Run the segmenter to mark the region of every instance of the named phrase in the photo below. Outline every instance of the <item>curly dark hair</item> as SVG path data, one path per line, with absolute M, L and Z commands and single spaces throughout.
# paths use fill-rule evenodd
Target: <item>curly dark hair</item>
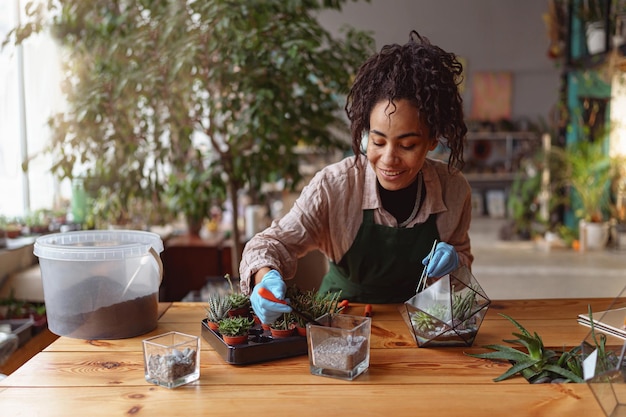
M 352 149 L 356 155 L 362 153 L 361 144 L 364 133 L 369 131 L 370 114 L 374 106 L 385 99 L 393 107 L 396 100 L 407 99 L 416 107 L 423 122 L 429 127 L 431 135 L 436 138 L 450 149 L 448 169 L 464 167 L 463 149 L 467 128 L 464 120 L 463 103 L 458 87 L 462 80 L 462 65 L 453 53 L 449 53 L 437 46 L 431 44 L 428 38 L 420 36 L 416 31 L 411 31 L 408 42 L 403 45 L 393 44 L 384 46 L 380 52 L 370 57 L 360 68 L 347 98 L 345 110 L 351 124 Z

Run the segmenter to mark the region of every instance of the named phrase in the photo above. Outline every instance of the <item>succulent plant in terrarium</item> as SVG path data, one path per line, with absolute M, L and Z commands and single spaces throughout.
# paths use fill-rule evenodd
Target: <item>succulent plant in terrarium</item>
M 442 320 L 436 318 L 445 318 L 449 325 L 457 324 L 462 326 L 464 324 L 469 325 L 472 323 L 466 323 L 471 316 L 472 310 L 476 302 L 476 289 L 471 287 L 471 291 L 467 291 L 462 293 L 453 293 L 452 298 L 451 315 L 449 309 L 448 304 L 444 303 L 437 303 L 428 308 L 423 311 L 421 310 L 415 311 L 410 314 L 412 325 L 422 331 L 435 331 L 438 323 Z M 453 292 L 455 286 L 452 285 Z
M 464 266 L 449 274 L 440 278 L 431 285 L 423 288 L 410 299 L 405 302 L 407 323 L 411 328 L 419 346 L 444 346 L 471 345 L 476 335 L 488 308 L 490 301 L 468 269 Z

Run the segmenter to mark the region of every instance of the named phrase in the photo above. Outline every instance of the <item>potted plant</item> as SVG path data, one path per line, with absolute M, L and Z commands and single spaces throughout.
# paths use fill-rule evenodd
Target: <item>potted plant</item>
M 211 329 L 217 331 L 220 321 L 228 316 L 228 313 L 231 308 L 230 296 L 215 292 L 209 294 L 205 308 L 206 312 L 207 324 Z
M 612 221 L 612 233 L 611 235 L 615 245 L 619 249 L 626 249 L 626 156 L 615 158 L 616 174 L 613 180 L 612 191 L 613 189 L 614 200 L 611 205 Z
M 218 330 L 226 344 L 233 345 L 247 343 L 248 333 L 255 321 L 247 317 L 238 316 L 236 317 L 228 317 L 221 320 L 218 325 Z
M 574 212 L 579 221 L 579 241 L 582 249 L 600 249 L 605 247 L 608 238 L 609 228 L 606 217 L 610 207 L 610 181 L 613 175 L 613 165 L 612 160 L 605 148 L 605 140 L 596 139 L 595 141 L 587 140 L 580 140 L 570 144 L 563 148 L 553 147 L 551 152 L 563 163 L 563 181 L 574 192 L 570 194 L 572 206 L 576 208 Z
M 211 208 L 215 206 L 220 208 L 226 196 L 225 185 L 221 177 L 207 166 L 206 159 L 199 150 L 192 152 L 195 156 L 189 156 L 184 168 L 180 171 L 171 174 L 165 188 L 165 195 L 169 209 L 174 213 L 180 213 L 184 214 L 187 224 L 189 234 L 198 236 L 205 218 L 209 216 Z
M 338 307 L 341 291 L 335 292 L 319 293 L 313 290 L 302 291 L 294 285 L 287 288 L 287 298 L 289 298 L 292 306 L 299 311 L 303 312 L 309 317 L 315 319 L 329 313 L 334 313 L 338 311 Z M 302 336 L 306 336 L 306 325 L 308 321 L 300 315 L 294 315 L 294 318 L 297 332 Z
M 296 327 L 296 319 L 294 313 L 285 313 L 275 321 L 269 325 L 271 335 L 275 338 L 284 338 L 292 336 L 294 334 Z
M 589 54 L 593 54 L 606 51 L 607 29 L 606 22 L 609 17 L 607 8 L 611 0 L 578 0 L 578 5 L 575 11 L 577 17 L 581 22 L 585 31 L 587 46 L 587 50 Z
M 230 290 L 227 296 L 230 307 L 228 311 L 228 316 L 234 317 L 238 316 L 242 316 L 249 317 L 250 311 L 251 306 L 249 296 L 235 290 L 230 275 L 226 273 L 225 277 L 229 284 Z
M 239 232 L 239 197 L 245 191 L 258 201 L 261 185 L 281 179 L 287 188 L 295 186 L 301 177 L 296 145 L 303 144 L 323 150 L 346 149 L 347 125 L 343 117 L 341 96 L 346 92 L 353 76 L 366 57 L 373 53 L 374 41 L 369 33 L 348 29 L 335 36 L 320 24 L 315 15 L 326 9 L 340 10 L 347 0 L 316 2 L 265 1 L 263 7 L 251 7 L 248 1 L 220 2 L 187 2 L 183 8 L 175 1 L 112 3 L 105 7 L 80 0 L 68 0 L 61 2 L 50 1 L 40 7 L 26 7 L 26 17 L 22 25 L 9 33 L 6 41 L 18 43 L 40 30 L 49 30 L 64 48 L 68 110 L 53 116 L 50 122 L 53 134 L 49 150 L 53 158 L 52 171 L 63 178 L 85 176 L 85 185 L 95 199 L 127 216 L 154 214 L 148 221 L 168 220 L 173 213 L 167 211 L 163 197 L 169 173 L 182 174 L 192 148 L 205 149 L 209 158 L 206 167 L 217 176 L 223 176 L 232 214 L 233 270 L 238 270 L 241 247 Z

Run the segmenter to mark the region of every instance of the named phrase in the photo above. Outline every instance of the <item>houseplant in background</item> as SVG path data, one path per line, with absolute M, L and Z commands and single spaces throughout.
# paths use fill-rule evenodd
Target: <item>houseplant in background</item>
M 27 21 L 8 35 L 6 42 L 21 42 L 38 31 L 49 30 L 65 49 L 65 88 L 68 110 L 53 117 L 50 122 L 54 132 L 50 149 L 53 159 L 52 171 L 64 179 L 84 175 L 86 188 L 107 209 L 129 218 L 150 213 L 149 223 L 172 218 L 162 198 L 170 173 L 183 173 L 191 148 L 199 148 L 208 156 L 207 167 L 217 175 L 223 176 L 232 213 L 232 231 L 238 231 L 239 193 L 246 192 L 258 199 L 261 184 L 282 179 L 286 187 L 294 186 L 300 178 L 298 158 L 294 149 L 299 144 L 325 149 L 347 149 L 347 128 L 342 112 L 342 98 L 360 64 L 375 50 L 370 34 L 349 29 L 338 39 L 319 24 L 314 15 L 325 9 L 340 10 L 347 0 L 266 0 L 261 7 L 252 7 L 248 1 L 181 2 L 176 0 L 129 2 L 67 0 L 51 1 L 26 9 Z M 238 233 L 233 233 L 233 270 L 237 270 L 241 248 Z
M 220 207 L 225 198 L 225 185 L 221 177 L 207 167 L 202 154 L 199 150 L 191 151 L 196 155 L 189 157 L 183 170 L 177 173 L 172 173 L 165 187 L 165 195 L 168 206 L 173 213 L 180 213 L 184 214 L 189 234 L 198 236 L 204 220 L 209 214 L 211 208 L 215 206 Z
M 552 148 L 552 154 L 563 164 L 565 185 L 570 187 L 574 192 L 571 199 L 576 215 L 579 220 L 579 238 L 582 249 L 599 249 L 605 247 L 608 237 L 608 224 L 606 217 L 610 207 L 610 181 L 613 175 L 613 167 L 612 160 L 605 148 L 606 140 L 598 138 L 594 141 L 582 139 L 563 148 Z
M 576 16 L 580 21 L 584 28 L 587 45 L 587 50 L 589 54 L 594 54 L 606 51 L 607 28 L 608 12 L 608 7 L 611 0 L 577 0 Z M 612 30 L 614 28 L 608 28 Z

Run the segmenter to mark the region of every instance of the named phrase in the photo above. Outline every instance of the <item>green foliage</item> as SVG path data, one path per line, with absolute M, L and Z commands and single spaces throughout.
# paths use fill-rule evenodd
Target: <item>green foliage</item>
M 613 175 L 612 160 L 605 149 L 606 141 L 600 140 L 593 141 L 581 140 L 569 145 L 565 148 L 552 148 L 552 154 L 563 164 L 565 185 L 569 185 L 575 193 L 575 199 L 580 203 L 575 215 L 587 221 L 602 221 L 610 207 L 610 181 Z
M 336 39 L 314 17 L 324 9 L 340 10 L 347 0 L 267 0 L 260 2 L 241 0 L 186 1 L 178 0 L 113 1 L 107 0 L 49 0 L 46 4 L 27 8 L 27 19 L 22 26 L 10 32 L 5 42 L 18 43 L 42 30 L 49 30 L 63 47 L 65 80 L 63 90 L 69 106 L 66 112 L 56 114 L 50 119 L 53 135 L 49 150 L 53 158 L 52 171 L 63 178 L 84 176 L 86 188 L 101 205 L 100 215 L 120 219 L 151 214 L 153 223 L 171 216 L 162 197 L 170 176 L 183 177 L 192 149 L 202 149 L 211 178 L 222 177 L 233 207 L 237 207 L 238 190 L 246 189 L 254 198 L 264 182 L 284 179 L 286 186 L 294 186 L 300 179 L 298 158 L 293 149 L 299 143 L 323 149 L 346 148 L 347 127 L 342 116 L 342 98 L 359 66 L 373 51 L 373 40 L 368 33 L 347 29 Z M 234 254 L 240 254 L 240 243 L 236 232 Z M 236 209 L 233 214 L 234 231 L 238 221 Z
M 228 317 L 223 319 L 218 322 L 218 330 L 222 335 L 231 336 L 238 336 L 247 334 L 249 330 L 254 324 L 254 320 L 247 317 Z
M 230 296 L 217 293 L 210 293 L 207 300 L 207 304 L 205 308 L 208 320 L 212 322 L 217 323 L 228 316 L 228 312 L 231 308 Z
M 292 313 L 283 313 L 277 320 L 270 324 L 271 328 L 279 330 L 288 330 L 294 326 L 297 321 L 297 316 Z
M 545 348 L 542 339 L 537 333 L 531 334 L 519 323 L 507 315 L 499 314 L 514 324 L 521 333 L 512 333 L 517 339 L 503 341 L 515 345 L 521 346 L 523 350 L 504 345 L 487 345 L 483 347 L 494 350 L 490 352 L 477 354 L 466 354 L 473 357 L 509 362 L 513 365 L 504 373 L 493 380 L 496 382 L 505 380 L 519 374 L 531 383 L 546 378 L 550 380 L 557 378 L 562 378 L 566 381 L 577 382 L 583 382 L 582 371 L 582 363 L 579 353 L 579 347 L 561 353 Z
M 303 291 L 294 286 L 287 288 L 287 293 L 286 297 L 290 299 L 290 304 L 296 309 L 302 312 L 312 318 L 316 319 L 327 313 L 333 313 L 337 312 L 337 306 L 340 300 L 341 295 L 341 291 L 335 292 L 319 293 L 313 290 Z M 306 319 L 296 315 L 295 318 L 298 324 L 303 328 L 306 324 Z
M 209 215 L 210 209 L 214 206 L 220 207 L 226 196 L 225 192 L 226 187 L 222 177 L 205 165 L 201 152 L 197 150 L 195 158 L 190 157 L 182 172 L 172 173 L 166 186 L 165 191 L 168 206 L 172 213 L 183 213 L 190 225 L 194 224 L 201 225 L 202 221 Z
M 250 304 L 250 300 L 248 295 L 243 294 L 235 290 L 231 279 L 230 274 L 225 274 L 225 279 L 228 281 L 230 290 L 229 294 L 227 296 L 232 309 L 244 307 Z
M 426 310 L 415 311 L 410 314 L 410 318 L 412 326 L 421 331 L 426 332 L 435 330 L 440 322 L 446 317 L 450 318 L 449 326 L 454 321 L 464 322 L 470 317 L 476 301 L 476 291 L 473 289 L 467 291 L 453 292 L 452 297 L 452 313 L 450 317 L 450 308 L 446 302 L 440 302 L 436 303 Z

